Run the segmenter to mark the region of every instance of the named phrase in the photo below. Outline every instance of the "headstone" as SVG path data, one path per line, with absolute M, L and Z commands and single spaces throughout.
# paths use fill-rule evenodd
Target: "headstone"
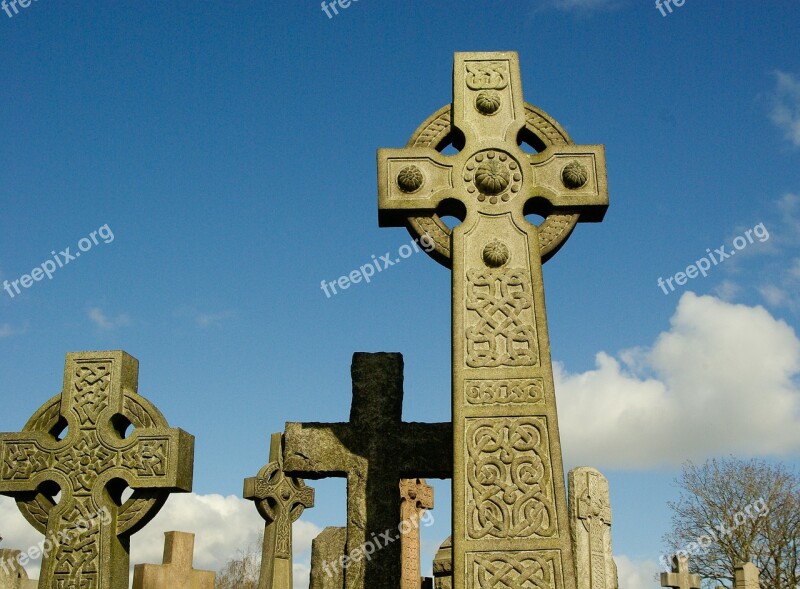
M 660 583 L 662 587 L 669 587 L 675 589 L 700 589 L 701 583 L 701 579 L 699 575 L 689 574 L 689 562 L 688 557 L 676 555 L 672 557 L 672 572 L 662 572 L 660 576 Z
M 433 578 L 425 577 L 423 577 L 422 580 L 421 585 L 421 589 L 434 589 L 433 580 Z
M 255 501 L 257 510 L 266 521 L 262 551 L 259 589 L 293 589 L 292 556 L 292 525 L 300 516 L 305 508 L 314 507 L 314 490 L 306 485 L 301 479 L 286 476 L 283 471 L 283 437 L 281 433 L 274 433 L 271 437 L 269 463 L 261 469 L 256 477 L 244 479 L 244 498 Z
M 595 468 L 579 467 L 570 471 L 568 476 L 569 494 L 570 527 L 572 536 L 572 546 L 577 568 L 577 589 L 618 589 L 617 570 L 612 556 L 611 537 L 611 525 L 612 521 L 608 480 Z
M 37 589 L 38 585 L 38 581 L 29 579 L 27 572 L 24 567 L 20 564 L 19 558 L 22 554 L 20 550 L 4 549 L 0 549 L 0 589 Z
M 440 546 L 435 556 L 433 563 L 433 570 L 435 589 L 452 589 L 452 537 L 448 537 Z
M 449 478 L 452 472 L 452 429 L 450 423 L 407 423 L 402 421 L 403 379 L 403 363 L 401 354 L 375 353 L 355 353 L 352 366 L 353 395 L 349 423 L 286 423 L 284 466 L 287 475 L 316 479 L 330 477 L 347 477 L 347 555 L 343 565 L 346 589 L 397 589 L 400 583 L 401 557 L 399 538 L 400 508 L 397 496 L 399 479 L 416 477 Z
M 735 566 L 734 583 L 733 589 L 760 589 L 759 571 L 757 567 L 751 562 L 746 563 Z
M 193 566 L 194 534 L 184 532 L 173 531 L 165 533 L 165 541 L 162 565 L 146 564 L 137 564 L 134 568 L 133 589 L 214 589 L 216 575 L 214 571 L 194 570 Z
M 344 556 L 346 543 L 346 528 L 340 527 L 327 527 L 312 541 L 310 582 L 310 589 L 344 589 L 344 570 L 341 565 L 341 560 Z
M 67 353 L 62 392 L 45 403 L 26 424 L 21 433 L 0 433 L 0 493 L 14 497 L 22 514 L 45 538 L 45 548 L 40 577 L 40 586 L 50 588 L 128 589 L 130 535 L 144 527 L 158 512 L 171 492 L 191 492 L 193 467 L 193 437 L 180 429 L 171 429 L 162 415 L 149 401 L 137 394 L 138 361 L 123 351 Z M 126 485 L 133 489 L 132 495 L 120 506 L 119 502 Z M 55 496 L 61 489 L 61 501 L 56 505 Z M 125 433 L 131 424 L 134 428 L 130 434 Z M 64 439 L 58 437 L 68 428 Z
M 601 221 L 608 205 L 603 146 L 575 145 L 558 123 L 547 114 L 523 101 L 518 58 L 515 52 L 455 54 L 453 102 L 436 112 L 416 130 L 405 148 L 378 150 L 379 225 L 408 227 L 414 237 L 432 240 L 431 256 L 453 270 L 452 321 L 454 463 L 453 494 L 453 586 L 460 588 L 535 585 L 575 589 L 575 564 L 571 547 L 541 265 L 556 253 L 579 221 Z M 451 231 L 438 215 L 453 215 L 465 220 Z M 523 215 L 531 213 L 546 217 L 540 226 L 531 225 Z M 519 146 L 524 140 L 541 152 L 530 155 Z M 438 152 L 451 142 L 459 152 L 448 156 Z
M 400 480 L 401 514 L 402 525 L 405 529 L 401 531 L 401 557 L 402 561 L 401 582 L 400 589 L 421 589 L 421 568 L 420 564 L 421 552 L 419 521 L 425 510 L 433 508 L 433 488 L 425 483 L 424 479 L 413 478 Z

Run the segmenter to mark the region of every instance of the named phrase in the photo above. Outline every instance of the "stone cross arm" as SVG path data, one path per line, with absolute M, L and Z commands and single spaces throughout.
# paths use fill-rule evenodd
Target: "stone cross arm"
M 362 433 L 348 423 L 304 423 L 286 422 L 286 444 L 284 469 L 288 476 L 300 476 L 313 480 L 330 477 L 347 477 L 359 464 L 367 459 L 370 447 L 361 437 Z M 452 478 L 452 423 L 435 423 L 403 422 L 394 431 L 386 432 L 388 444 L 387 450 L 394 454 L 393 460 L 397 460 L 398 478 Z

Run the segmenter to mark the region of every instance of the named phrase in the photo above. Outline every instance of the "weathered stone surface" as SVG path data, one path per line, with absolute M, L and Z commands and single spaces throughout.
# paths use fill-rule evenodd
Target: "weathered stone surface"
M 733 589 L 760 589 L 759 570 L 752 562 L 748 562 L 735 566 L 734 583 Z
M 194 534 L 175 531 L 165 532 L 165 541 L 162 565 L 146 564 L 139 564 L 134 567 L 133 589 L 214 589 L 216 575 L 214 571 L 195 570 L 193 564 Z
M 43 557 L 40 582 L 43 587 L 89 587 L 93 589 L 128 589 L 129 536 L 144 527 L 158 512 L 171 492 L 191 492 L 194 438 L 180 429 L 171 429 L 162 415 L 149 401 L 137 394 L 138 361 L 123 351 L 67 353 L 62 392 L 45 403 L 26 424 L 21 434 L 0 433 L 0 493 L 14 497 L 23 516 L 54 545 Z M 126 484 L 134 493 L 119 507 L 118 502 Z M 53 501 L 60 488 L 63 495 L 58 505 Z M 63 440 L 58 438 L 67 427 L 69 431 Z M 126 430 L 131 424 L 134 428 L 126 438 Z
M 305 508 L 314 507 L 314 490 L 306 486 L 302 479 L 286 476 L 283 471 L 283 437 L 281 433 L 274 433 L 271 437 L 269 463 L 261 469 L 256 477 L 245 479 L 243 498 L 255 501 L 257 509 L 266 522 L 264 536 L 259 584 L 259 589 L 293 589 L 292 554 L 292 525 L 300 516 Z
M 349 423 L 286 423 L 284 465 L 287 475 L 316 479 L 330 477 L 347 477 L 347 555 L 363 554 L 368 539 L 375 550 L 370 559 L 356 558 L 346 561 L 345 580 L 347 589 L 397 589 L 400 582 L 401 559 L 398 527 L 401 520 L 397 491 L 400 478 L 450 478 L 452 470 L 452 426 L 448 423 L 407 423 L 402 421 L 403 377 L 402 355 L 385 353 L 355 353 L 352 366 L 353 397 Z M 372 539 L 384 533 L 391 534 L 391 542 Z
M 402 562 L 401 581 L 400 589 L 420 589 L 421 584 L 420 543 L 420 519 L 425 510 L 434 508 L 434 495 L 433 488 L 425 483 L 424 479 L 414 479 L 401 479 L 400 484 L 401 514 L 402 523 L 401 536 L 401 558 Z
M 618 584 L 616 566 L 612 556 L 611 535 L 611 525 L 612 519 L 608 481 L 598 470 L 588 467 L 579 467 L 570 471 L 568 476 L 570 525 L 573 552 L 575 556 L 577 576 L 576 581 L 578 589 L 618 589 Z
M 27 572 L 24 567 L 20 564 L 19 559 L 21 552 L 20 550 L 4 549 L 0 549 L 0 589 L 37 589 L 38 585 L 38 581 L 29 579 Z
M 541 265 L 556 253 L 579 221 L 601 222 L 608 205 L 604 153 L 601 145 L 575 145 L 559 124 L 546 113 L 523 102 L 518 56 L 515 52 L 455 54 L 453 101 L 432 115 L 416 130 L 405 148 L 378 150 L 379 225 L 408 227 L 413 236 L 434 241 L 433 258 L 453 269 L 452 320 L 454 463 L 453 494 L 453 587 L 521 586 L 535 576 L 539 585 L 560 589 L 575 589 L 575 567 L 570 538 Z M 439 218 L 440 213 L 465 219 L 451 231 Z M 524 219 L 527 212 L 543 215 L 544 222 L 536 227 Z M 449 143 L 457 144 L 459 152 L 448 156 L 438 152 Z M 526 141 L 540 152 L 532 155 L 521 149 L 518 141 Z
M 452 589 L 452 537 L 448 537 L 440 546 L 434 558 L 433 565 L 433 570 L 435 589 Z
M 346 528 L 340 527 L 327 527 L 312 542 L 311 558 L 310 589 L 344 589 L 344 570 L 340 564 L 345 552 L 346 538 Z
M 672 559 L 672 573 L 662 572 L 660 576 L 660 583 L 662 587 L 669 587 L 675 589 L 700 589 L 701 583 L 701 579 L 698 575 L 690 574 L 688 557 L 674 555 Z

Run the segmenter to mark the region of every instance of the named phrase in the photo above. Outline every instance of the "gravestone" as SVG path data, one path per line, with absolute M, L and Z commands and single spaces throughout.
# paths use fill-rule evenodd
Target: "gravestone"
M 310 589 L 344 589 L 344 570 L 340 563 L 344 555 L 346 543 L 346 528 L 340 527 L 327 527 L 312 541 L 310 582 Z
M 22 553 L 20 550 L 4 549 L 0 549 L 0 589 L 36 589 L 38 586 L 38 581 L 29 579 L 27 572 L 20 563 L 19 559 Z
M 179 429 L 171 429 L 162 415 L 149 401 L 137 394 L 138 361 L 123 351 L 67 353 L 62 392 L 45 403 L 26 424 L 21 433 L 0 433 L 0 493 L 14 497 L 23 515 L 53 546 L 44 554 L 40 576 L 40 587 L 48 588 L 128 589 L 129 541 L 131 535 L 146 525 L 158 512 L 171 492 L 190 492 L 192 485 L 194 437 Z M 126 486 L 133 489 L 132 495 L 120 506 L 122 494 Z M 61 498 L 57 505 L 54 498 L 61 490 Z M 126 437 L 126 429 L 132 425 L 134 429 Z
M 541 265 L 558 251 L 579 221 L 601 222 L 608 205 L 604 153 L 601 145 L 575 145 L 563 128 L 548 114 L 524 102 L 517 53 L 456 53 L 453 80 L 453 101 L 436 112 L 420 126 L 403 149 L 378 150 L 379 225 L 407 227 L 414 237 L 432 240 L 431 256 L 452 270 L 453 446 L 453 586 L 459 588 L 542 585 L 557 589 L 575 589 L 575 563 L 571 547 Z M 439 215 L 454 215 L 464 222 L 450 230 Z M 546 218 L 538 227 L 526 221 L 527 213 Z M 459 151 L 451 156 L 439 152 L 450 143 Z M 531 155 L 519 146 L 525 141 L 539 152 Z
M 281 433 L 274 433 L 271 437 L 269 463 L 261 469 L 256 477 L 245 479 L 243 498 L 255 501 L 258 512 L 266 520 L 262 552 L 259 589 L 293 589 L 292 525 L 300 516 L 305 508 L 314 507 L 314 490 L 306 486 L 301 479 L 286 476 L 283 471 L 283 437 Z
M 577 589 L 617 589 L 618 585 L 616 566 L 612 557 L 611 536 L 611 512 L 608 480 L 594 468 L 580 467 L 572 470 L 568 473 L 570 525 L 573 552 L 576 560 L 577 574 Z
M 216 575 L 214 571 L 194 570 L 193 565 L 194 534 L 190 533 L 173 531 L 165 533 L 165 541 L 162 565 L 146 564 L 137 564 L 134 568 L 133 589 L 214 589 Z
M 350 589 L 397 589 L 400 583 L 401 557 L 399 538 L 400 510 L 397 494 L 400 478 L 450 478 L 452 471 L 452 429 L 450 423 L 407 423 L 402 421 L 403 379 L 403 360 L 400 354 L 378 353 L 355 353 L 351 369 L 353 394 L 349 423 L 286 423 L 284 466 L 287 475 L 315 479 L 333 477 L 347 477 L 347 541 L 345 563 L 345 588 Z
M 433 488 L 425 483 L 425 479 L 401 479 L 400 484 L 400 491 L 401 503 L 400 514 L 405 530 L 401 530 L 401 557 L 402 563 L 401 580 L 400 589 L 421 589 L 421 571 L 420 560 L 421 556 L 420 531 L 420 519 L 425 510 L 433 508 Z
M 436 589 L 452 589 L 452 538 L 448 537 L 440 546 L 434 558 L 433 565 L 434 584 Z
M 673 555 L 672 562 L 672 572 L 662 572 L 660 576 L 660 583 L 662 587 L 669 587 L 675 589 L 700 589 L 701 583 L 701 578 L 697 575 L 689 573 L 689 562 L 688 557 L 676 555 Z
M 735 566 L 734 581 L 733 589 L 760 589 L 759 571 L 757 567 L 751 562 L 746 563 Z

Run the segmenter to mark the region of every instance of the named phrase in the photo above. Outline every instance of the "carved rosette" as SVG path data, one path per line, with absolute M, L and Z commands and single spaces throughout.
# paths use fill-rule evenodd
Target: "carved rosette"
M 419 190 L 424 183 L 424 177 L 420 169 L 414 165 L 410 165 L 401 169 L 397 177 L 397 182 L 399 189 L 405 193 L 413 193 Z
M 583 164 L 577 161 L 572 161 L 565 166 L 562 171 L 562 180 L 565 186 L 570 189 L 577 189 L 582 187 L 587 183 L 589 176 L 589 172 Z
M 474 194 L 479 202 L 488 201 L 491 205 L 500 202 L 507 202 L 520 191 L 522 184 L 522 175 L 519 163 L 508 153 L 498 150 L 483 150 L 472 156 L 466 163 L 463 174 L 463 179 L 470 194 Z
M 488 116 L 496 114 L 499 110 L 501 106 L 501 99 L 499 94 L 494 91 L 480 91 L 475 100 L 476 109 L 482 114 Z

